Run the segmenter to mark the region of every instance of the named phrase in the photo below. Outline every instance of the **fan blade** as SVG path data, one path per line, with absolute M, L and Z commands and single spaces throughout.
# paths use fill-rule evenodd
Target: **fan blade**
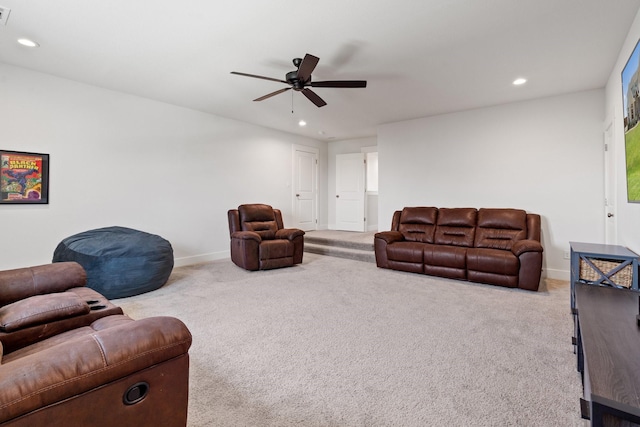
M 273 92 L 259 98 L 253 100 L 256 101 L 261 101 L 266 99 L 284 92 L 289 90 L 292 88 L 290 87 L 282 89 L 281 89 L 277 91 Z
M 232 74 L 249 77 L 256 78 L 273 81 L 289 84 L 287 81 L 282 80 L 268 77 L 250 74 L 232 71 L 231 74 Z
M 318 107 L 321 107 L 327 105 L 325 101 L 321 98 L 314 92 L 309 89 L 306 89 L 306 88 L 301 91 L 303 95 L 304 95 L 312 102 Z
M 313 71 L 319 62 L 319 58 L 309 54 L 306 54 L 303 60 L 298 69 L 297 78 L 298 76 L 299 81 L 304 82 L 308 81 Z
M 358 80 L 346 80 L 342 81 L 330 81 L 310 82 L 307 86 L 316 87 L 341 88 L 364 88 L 368 85 L 366 81 Z

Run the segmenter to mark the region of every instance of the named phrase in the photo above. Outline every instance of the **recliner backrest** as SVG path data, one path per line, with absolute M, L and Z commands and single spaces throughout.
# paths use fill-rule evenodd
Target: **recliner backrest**
M 238 206 L 240 223 L 242 231 L 252 231 L 258 233 L 262 239 L 271 239 L 275 238 L 276 231 L 279 229 L 275 211 L 271 206 L 264 204 L 248 204 Z
M 434 234 L 438 213 L 438 209 L 434 207 L 405 207 L 400 214 L 398 229 L 403 235 L 406 241 L 412 241 L 430 243 L 434 243 Z
M 515 242 L 527 238 L 527 215 L 524 210 L 512 209 L 483 208 L 478 210 L 478 216 L 475 242 L 474 246 L 478 248 L 488 248 L 510 250 Z
M 440 208 L 438 214 L 437 228 L 435 234 L 435 244 L 441 244 L 468 247 L 472 247 L 474 242 L 477 213 L 476 208 Z

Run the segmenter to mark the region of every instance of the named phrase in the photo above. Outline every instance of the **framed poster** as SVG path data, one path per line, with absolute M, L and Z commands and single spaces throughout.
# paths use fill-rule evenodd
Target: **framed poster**
M 48 173 L 49 165 L 49 154 L 44 154 L 0 150 L 0 204 L 47 204 L 49 199 L 49 177 Z
M 635 47 L 622 72 L 623 109 L 624 121 L 625 147 L 627 194 L 628 203 L 640 203 L 640 126 L 638 126 L 640 119 L 640 95 L 639 76 L 640 54 L 640 41 Z

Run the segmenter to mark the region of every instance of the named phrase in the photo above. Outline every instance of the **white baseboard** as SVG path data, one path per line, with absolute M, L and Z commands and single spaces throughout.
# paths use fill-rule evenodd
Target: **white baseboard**
M 544 273 L 544 276 L 550 279 L 569 281 L 570 279 L 570 274 L 569 270 L 550 269 L 546 269 L 543 273 Z
M 221 259 L 230 258 L 230 252 L 229 250 L 223 251 L 212 253 L 193 256 L 177 258 L 174 259 L 174 267 L 179 267 L 213 261 Z

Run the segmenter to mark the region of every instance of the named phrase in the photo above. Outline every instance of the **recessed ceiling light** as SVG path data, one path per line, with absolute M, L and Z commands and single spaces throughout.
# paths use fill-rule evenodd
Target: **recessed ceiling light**
M 19 44 L 23 45 L 23 46 L 35 48 L 40 46 L 38 43 L 29 39 L 23 38 L 17 40 Z
M 513 81 L 513 85 L 521 85 L 527 82 L 528 81 L 524 78 L 517 78 L 517 79 Z
M 305 126 L 306 126 L 307 123 L 303 120 L 301 120 L 298 122 L 299 126 L 302 126 L 300 127 Z

